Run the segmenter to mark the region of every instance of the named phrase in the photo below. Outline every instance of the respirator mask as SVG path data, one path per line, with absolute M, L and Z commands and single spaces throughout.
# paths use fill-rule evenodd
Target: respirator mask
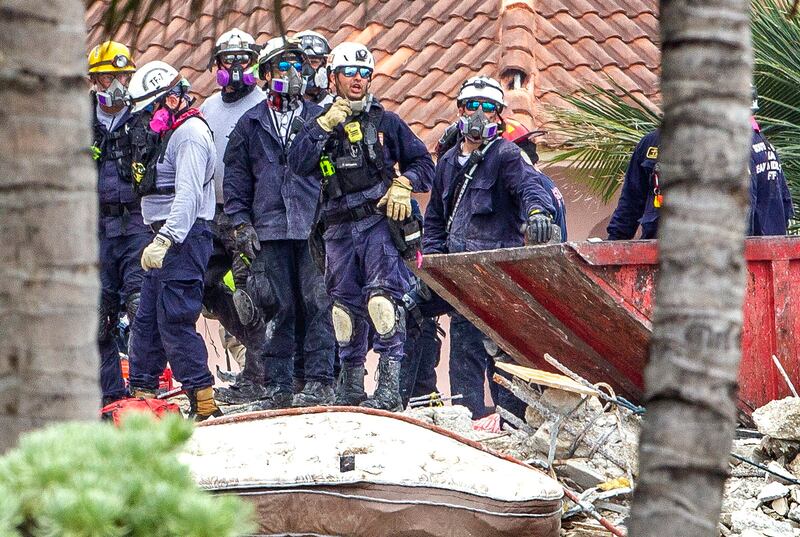
M 458 125 L 459 131 L 466 137 L 473 141 L 488 140 L 494 138 L 498 133 L 498 124 L 490 121 L 480 107 L 475 113 L 470 116 L 463 116 L 459 118 Z
M 306 87 L 306 82 L 297 70 L 294 65 L 291 65 L 282 78 L 273 77 L 270 83 L 270 89 L 274 92 L 290 98 L 296 98 L 301 96 L 305 93 Z
M 114 79 L 107 89 L 96 92 L 96 97 L 99 104 L 104 107 L 112 108 L 118 105 L 126 104 L 126 100 L 128 99 L 128 92 L 126 87 L 118 80 Z
M 219 60 L 216 78 L 218 84 L 223 87 L 230 86 L 237 89 L 243 86 L 252 86 L 256 84 L 256 78 L 249 70 L 245 70 L 242 64 L 249 62 L 250 58 L 247 54 L 231 54 L 227 55 L 222 55 Z M 227 68 L 223 67 L 223 63 L 231 65 Z

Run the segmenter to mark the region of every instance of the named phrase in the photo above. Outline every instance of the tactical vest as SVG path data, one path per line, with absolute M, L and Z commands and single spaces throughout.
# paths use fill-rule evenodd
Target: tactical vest
M 130 184 L 132 180 L 131 161 L 132 154 L 131 149 L 129 126 L 130 120 L 126 120 L 124 124 L 110 132 L 98 119 L 97 114 L 95 92 L 91 93 L 92 104 L 91 108 L 93 116 L 93 142 L 91 148 L 92 157 L 96 162 L 98 169 L 107 161 L 114 161 L 117 173 L 121 180 Z
M 157 175 L 157 166 L 164 161 L 166 151 L 170 139 L 177 127 L 169 130 L 162 136 L 150 129 L 149 124 L 151 116 L 145 113 L 140 113 L 130 125 L 130 139 L 132 158 L 132 185 L 134 193 L 140 197 L 151 195 L 171 195 L 175 193 L 174 185 L 169 187 L 157 187 L 156 183 Z M 191 116 L 200 119 L 208 126 L 207 121 L 201 115 Z
M 380 139 L 378 130 L 383 114 L 383 109 L 373 105 L 367 114 L 361 114 L 343 125 L 343 132 L 336 130 L 326 143 L 320 163 L 323 178 L 322 185 L 323 196 L 327 199 L 336 199 L 349 194 L 366 190 L 380 183 L 390 186 L 393 170 L 387 168 L 384 162 L 383 146 Z

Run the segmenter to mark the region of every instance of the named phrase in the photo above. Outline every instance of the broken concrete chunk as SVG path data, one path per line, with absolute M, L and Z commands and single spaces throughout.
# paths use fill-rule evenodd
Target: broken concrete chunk
M 753 412 L 752 417 L 760 433 L 775 438 L 793 440 L 800 440 L 800 398 L 788 397 L 783 399 L 772 401 Z
M 778 482 L 772 482 L 763 487 L 759 493 L 757 498 L 760 503 L 767 503 L 777 499 L 786 497 L 790 492 L 788 487 Z
M 791 535 L 793 529 L 791 523 L 779 521 L 773 519 L 761 511 L 739 510 L 731 514 L 732 530 L 737 533 L 743 533 L 747 530 L 759 532 L 766 536 L 773 537 L 781 537 Z
M 778 482 L 786 484 L 791 484 L 793 480 L 797 480 L 795 476 L 778 463 L 772 460 L 767 466 L 770 471 L 775 473 L 767 473 L 767 477 L 768 481 L 774 482 Z M 779 476 L 783 476 L 784 480 Z
M 786 517 L 788 513 L 789 509 L 789 505 L 788 501 L 786 497 L 782 497 L 772 501 L 771 507 L 776 513 L 782 517 Z
M 796 522 L 800 522 L 800 505 L 796 504 L 793 504 L 789 510 L 787 517 L 791 520 L 795 521 Z
M 587 463 L 585 460 L 579 459 L 567 460 L 565 464 L 556 468 L 557 474 L 565 476 L 584 489 L 594 487 L 606 480 L 605 476 Z

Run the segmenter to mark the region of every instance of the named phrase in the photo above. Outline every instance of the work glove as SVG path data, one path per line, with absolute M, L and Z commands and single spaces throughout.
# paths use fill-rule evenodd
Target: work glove
M 338 125 L 345 121 L 346 118 L 351 115 L 352 112 L 349 104 L 347 100 L 341 98 L 337 98 L 325 114 L 317 118 L 317 122 L 322 129 L 327 132 L 331 132 Z
M 534 209 L 529 213 L 528 220 L 528 226 L 526 230 L 526 235 L 528 244 L 544 244 L 548 242 L 552 235 L 552 218 L 546 213 L 538 209 Z
M 172 240 L 161 234 L 157 234 L 153 240 L 143 251 L 141 258 L 141 265 L 144 270 L 147 271 L 154 268 L 162 268 L 163 262 L 164 259 L 168 250 L 172 244 Z
M 397 221 L 402 221 L 411 215 L 411 197 L 412 187 L 410 182 L 405 176 L 399 176 L 393 180 L 385 195 L 380 199 L 377 205 L 378 208 L 386 206 L 386 215 L 390 218 Z
M 251 223 L 242 223 L 235 230 L 235 241 L 238 252 L 242 254 L 252 261 L 256 258 L 257 253 L 260 249 L 260 242 L 256 231 Z

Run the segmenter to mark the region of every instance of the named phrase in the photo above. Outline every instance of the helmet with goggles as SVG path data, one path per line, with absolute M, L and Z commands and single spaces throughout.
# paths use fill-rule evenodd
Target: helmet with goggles
M 218 68 L 216 79 L 219 85 L 224 87 L 230 85 L 234 87 L 251 86 L 256 83 L 254 75 L 246 68 L 257 56 L 259 48 L 251 35 L 235 27 L 221 35 L 216 42 L 208 67 L 211 68 L 212 64 L 216 61 Z
M 496 104 L 499 108 L 498 112 L 502 111 L 506 104 L 502 87 L 498 81 L 490 77 L 481 74 L 480 76 L 472 77 L 463 83 L 456 99 L 459 106 L 464 106 L 469 101 L 477 102 L 484 101 L 490 101 Z
M 88 56 L 88 74 L 111 73 L 131 73 L 136 70 L 136 66 L 132 60 L 130 50 L 126 45 L 112 41 L 107 41 L 94 47 Z
M 259 78 L 265 79 L 265 73 L 275 67 L 280 71 L 287 72 L 291 66 L 299 73 L 306 58 L 306 54 L 300 46 L 300 40 L 293 38 L 276 37 L 268 41 L 262 48 L 258 58 L 259 74 Z
M 300 41 L 300 46 L 308 57 L 327 57 L 331 52 L 331 48 L 329 42 L 323 35 L 311 30 L 304 30 L 292 36 Z
M 375 63 L 373 55 L 363 44 L 351 42 L 345 42 L 338 45 L 332 50 L 330 58 L 329 67 L 332 71 L 337 71 L 346 67 L 365 68 L 372 72 L 375 67 Z
M 130 99 L 133 113 L 141 111 L 152 103 L 165 96 L 174 90 L 185 96 L 189 89 L 189 82 L 173 67 L 165 62 L 156 60 L 149 62 L 136 71 L 132 77 L 129 86 Z

